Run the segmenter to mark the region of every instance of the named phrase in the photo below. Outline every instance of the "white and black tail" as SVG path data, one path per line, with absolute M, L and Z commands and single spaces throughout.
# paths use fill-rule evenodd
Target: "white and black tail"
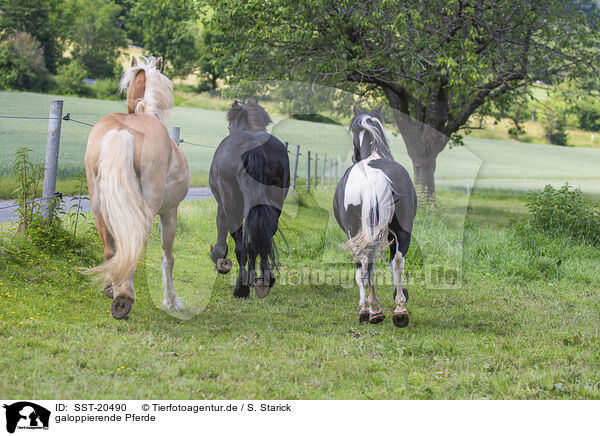
M 357 259 L 366 255 L 374 256 L 388 244 L 387 238 L 390 224 L 394 216 L 395 209 L 394 196 L 390 181 L 382 171 L 370 167 L 363 161 L 354 167 L 352 171 L 356 171 L 357 177 L 350 176 L 346 189 L 346 202 L 350 199 L 352 204 L 360 203 L 361 213 L 360 219 L 361 223 L 360 231 L 349 239 L 343 246 L 346 249 L 351 250 Z
M 93 197 L 93 210 L 101 217 L 114 240 L 115 246 L 115 253 L 113 257 L 104 263 L 87 271 L 100 276 L 107 285 L 111 282 L 118 284 L 123 283 L 133 275 L 138 260 L 142 254 L 145 247 L 146 240 L 152 225 L 153 215 L 146 206 L 134 168 L 134 139 L 132 134 L 126 130 L 112 130 L 103 137 L 97 171 L 95 190 Z

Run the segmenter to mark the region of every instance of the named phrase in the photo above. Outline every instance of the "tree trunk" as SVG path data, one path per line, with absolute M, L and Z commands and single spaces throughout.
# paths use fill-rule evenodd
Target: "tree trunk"
M 434 176 L 436 165 L 436 161 L 437 155 L 425 157 L 421 156 L 411 159 L 413 164 L 414 172 L 414 182 L 418 189 L 420 188 L 427 199 L 433 200 L 435 192 L 435 181 Z
M 408 109 L 408 101 L 406 95 L 396 93 L 389 89 L 384 89 L 386 95 L 393 111 L 395 122 L 406 146 L 407 151 L 413 165 L 414 173 L 414 178 L 413 182 L 428 200 L 435 201 L 435 181 L 434 177 L 436 166 L 436 160 L 439 153 L 444 149 L 450 138 L 429 125 L 411 118 L 407 113 Z M 438 120 L 434 118 L 429 121 L 436 125 L 443 125 L 443 119 Z

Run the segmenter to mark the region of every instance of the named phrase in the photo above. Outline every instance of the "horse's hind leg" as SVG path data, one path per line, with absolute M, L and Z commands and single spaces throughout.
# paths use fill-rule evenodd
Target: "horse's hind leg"
M 391 239 L 390 252 L 390 260 L 389 267 L 393 277 L 394 285 L 394 296 L 396 307 L 393 313 L 392 318 L 393 322 L 396 327 L 406 327 L 409 322 L 408 312 L 405 305 L 408 300 L 408 292 L 403 287 L 403 273 L 405 261 L 404 256 L 408 250 L 410 242 L 410 234 L 404 231 L 398 226 L 395 230 Z
M 385 316 L 382 311 L 377 298 L 375 291 L 375 272 L 374 268 L 373 259 L 363 260 L 361 267 L 364 275 L 365 270 L 366 272 L 367 280 L 369 292 L 368 300 L 369 306 L 369 323 L 374 324 L 380 323 L 384 320 Z
M 236 256 L 239 266 L 239 273 L 234 292 L 234 296 L 241 298 L 248 298 L 250 292 L 248 276 L 246 271 L 247 255 L 247 251 L 243 239 L 243 228 L 241 225 L 240 228 L 231 234 L 235 242 L 235 250 Z
M 105 261 L 110 260 L 114 256 L 115 252 L 115 244 L 114 240 L 112 236 L 108 230 L 102 218 L 99 214 L 94 213 L 97 232 L 103 245 L 104 249 L 104 257 Z M 107 297 L 112 298 L 114 297 L 113 288 L 113 283 L 108 280 L 104 285 L 104 293 Z
M 181 310 L 183 306 L 176 294 L 173 287 L 173 280 L 172 276 L 174 264 L 173 247 L 176 230 L 177 214 L 177 207 L 160 214 L 161 238 L 163 251 L 162 258 L 162 273 L 164 292 L 164 296 L 163 305 L 165 309 L 177 311 Z
M 356 276 L 356 281 L 359 288 L 360 299 L 359 304 L 360 304 L 359 317 L 359 322 L 364 323 L 369 322 L 369 312 L 367 299 L 366 292 L 366 287 L 367 283 L 363 280 L 362 267 L 362 263 L 357 263 Z
M 222 274 L 226 274 L 230 272 L 232 268 L 232 264 L 231 260 L 227 258 L 228 247 L 227 242 L 227 237 L 228 233 L 226 217 L 223 208 L 221 204 L 219 204 L 217 214 L 217 228 L 218 234 L 217 241 L 211 252 L 211 257 L 216 266 L 218 272 Z
M 260 265 L 261 273 L 261 278 L 256 281 L 255 288 L 256 295 L 260 298 L 263 298 L 267 296 L 271 288 L 275 283 L 275 279 L 270 268 L 268 257 L 263 258 L 261 255 Z
M 374 284 L 375 274 L 372 256 L 366 254 L 357 265 L 357 270 L 356 277 L 360 292 L 361 302 L 360 300 L 361 310 L 359 313 L 359 321 L 366 322 L 367 320 L 366 304 L 368 303 L 368 323 L 375 324 L 382 322 L 385 317 L 380 307 L 375 291 Z M 366 298 L 366 290 L 368 287 L 369 293 L 368 298 Z

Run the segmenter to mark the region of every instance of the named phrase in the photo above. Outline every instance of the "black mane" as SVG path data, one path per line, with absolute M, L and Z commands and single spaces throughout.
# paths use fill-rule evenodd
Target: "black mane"
M 227 119 L 229 123 L 230 134 L 241 131 L 266 131 L 266 128 L 272 121 L 270 117 L 264 108 L 254 101 L 243 102 L 241 105 L 236 99 L 227 114 Z

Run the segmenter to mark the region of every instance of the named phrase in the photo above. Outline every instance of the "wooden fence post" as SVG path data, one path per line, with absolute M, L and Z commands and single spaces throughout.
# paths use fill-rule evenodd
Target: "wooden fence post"
M 334 187 L 337 187 L 338 177 L 338 168 L 339 164 L 336 160 L 335 168 L 335 172 Z
M 292 179 L 291 190 L 293 191 L 295 190 L 297 171 L 300 146 L 298 144 L 296 147 L 293 169 Z
M 306 177 L 307 175 L 306 184 L 306 192 L 309 193 L 310 191 L 310 184 L 311 182 L 310 177 L 311 159 L 310 154 L 311 154 L 310 150 L 308 151 L 307 152 L 307 170 Z
M 179 145 L 180 135 L 180 127 L 176 126 L 173 126 L 171 130 L 171 137 L 176 144 Z
M 328 189 L 331 190 L 331 186 L 332 170 L 332 161 L 330 158 L 328 162 L 329 164 L 328 181 Z
M 321 188 L 324 189 L 324 185 L 326 166 L 326 156 L 324 153 L 323 158 L 322 168 L 321 181 Z
M 315 164 L 314 181 L 315 191 L 317 190 L 318 186 L 318 153 L 315 153 L 314 162 L 315 160 Z
M 54 198 L 56 186 L 57 171 L 61 129 L 63 105 L 63 100 L 56 99 L 52 99 L 50 103 L 50 107 L 45 161 L 44 172 L 44 177 L 42 195 L 42 216 L 51 221 L 54 213 L 53 208 L 55 204 Z

